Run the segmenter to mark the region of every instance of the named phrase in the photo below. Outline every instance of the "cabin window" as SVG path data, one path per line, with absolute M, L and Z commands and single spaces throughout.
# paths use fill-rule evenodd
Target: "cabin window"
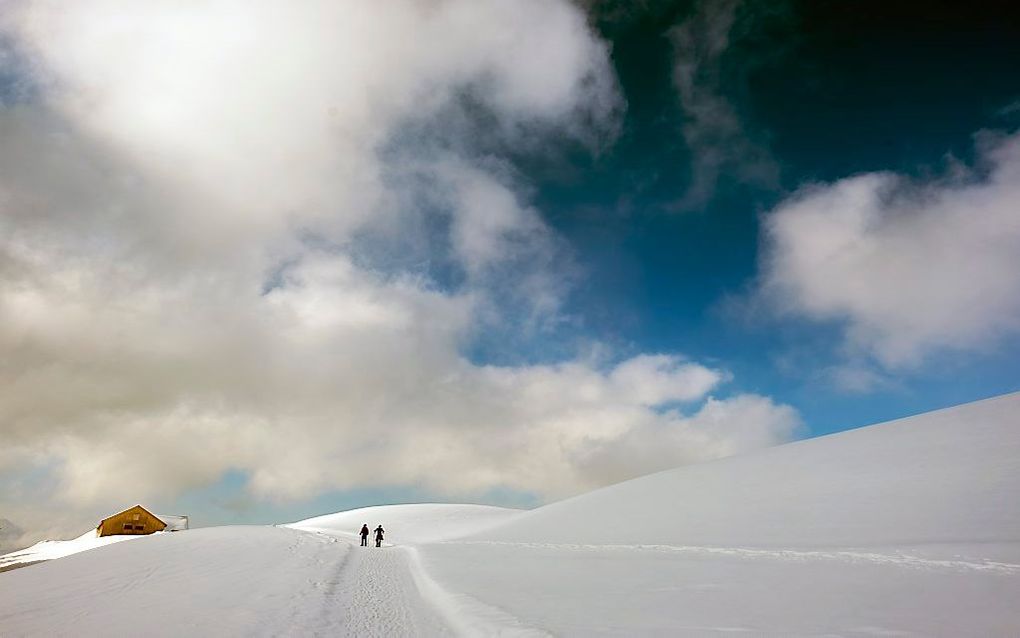
M 140 518 L 140 514 L 134 514 L 133 516 L 133 520 L 137 522 Z
M 132 524 L 128 523 L 125 523 L 123 527 L 124 527 L 124 530 L 129 531 L 133 529 L 133 528 Z
M 135 530 L 142 531 L 144 530 L 144 526 L 142 525 L 135 525 L 134 528 Z

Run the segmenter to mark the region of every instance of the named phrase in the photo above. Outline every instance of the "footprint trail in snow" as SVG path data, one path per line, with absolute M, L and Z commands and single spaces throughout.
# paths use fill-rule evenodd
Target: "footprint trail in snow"
M 368 548 L 352 547 L 343 567 L 337 590 L 336 603 L 343 608 L 344 620 L 341 631 L 350 636 L 368 637 L 407 636 L 448 636 L 453 634 L 429 603 L 422 596 L 415 585 L 409 551 L 399 547 Z

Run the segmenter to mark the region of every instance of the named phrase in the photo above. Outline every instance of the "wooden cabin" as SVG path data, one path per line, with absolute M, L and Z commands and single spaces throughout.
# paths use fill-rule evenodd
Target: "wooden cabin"
M 167 527 L 166 523 L 139 505 L 137 505 L 119 513 L 102 520 L 97 527 L 97 537 L 116 535 L 144 535 L 163 530 Z

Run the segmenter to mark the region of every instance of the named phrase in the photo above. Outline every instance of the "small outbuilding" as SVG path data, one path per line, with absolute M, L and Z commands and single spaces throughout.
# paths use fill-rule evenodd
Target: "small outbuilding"
M 151 534 L 158 531 L 162 531 L 168 526 L 165 522 L 148 511 L 139 504 L 102 520 L 97 527 L 97 537 L 116 535 L 140 535 Z
M 189 530 L 189 517 L 184 515 L 170 515 L 160 514 L 156 516 L 166 524 L 166 528 L 163 531 L 169 532 Z

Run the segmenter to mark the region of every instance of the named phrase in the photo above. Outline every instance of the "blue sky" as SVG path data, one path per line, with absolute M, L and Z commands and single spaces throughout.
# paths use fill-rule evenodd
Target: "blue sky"
M 812 434 L 821 434 L 1017 390 L 1017 338 L 1006 338 L 990 351 L 930 355 L 928 362 L 889 374 L 887 382 L 866 392 L 848 392 L 817 376 L 819 370 L 839 360 L 840 322 L 821 323 L 771 318 L 762 326 L 727 312 L 727 298 L 744 295 L 758 273 L 760 217 L 804 184 L 831 181 L 865 172 L 892 171 L 923 180 L 943 174 L 951 162 L 974 163 L 974 135 L 981 130 L 1013 132 L 1020 121 L 1015 105 L 1020 92 L 1012 66 L 1017 57 L 1016 22 L 996 13 L 959 12 L 958 7 L 936 4 L 919 16 L 913 9 L 870 6 L 868 10 L 813 3 L 775 5 L 769 13 L 748 4 L 734 4 L 739 33 L 720 57 L 723 78 L 714 88 L 741 117 L 745 136 L 762 144 L 779 171 L 774 184 L 743 185 L 737 165 L 721 171 L 710 198 L 683 211 L 674 208 L 691 188 L 694 149 L 684 144 L 682 128 L 687 118 L 672 79 L 676 53 L 668 34 L 699 10 L 689 3 L 660 2 L 638 9 L 627 3 L 597 4 L 596 21 L 613 45 L 613 61 L 628 104 L 621 135 L 604 156 L 583 158 L 567 169 L 551 161 L 525 167 L 540 187 L 537 198 L 549 221 L 568 239 L 595 283 L 581 286 L 575 297 L 587 329 L 604 339 L 633 349 L 687 353 L 699 359 L 717 358 L 737 373 L 741 387 L 788 400 L 801 411 Z M 803 358 L 798 371 L 780 370 L 776 359 Z
M 699 358 L 720 357 L 746 386 L 796 404 L 814 434 L 824 433 L 1015 390 L 1017 341 L 1008 337 L 990 352 L 934 356 L 915 368 L 890 375 L 889 384 L 865 393 L 848 393 L 816 378 L 817 370 L 838 357 L 839 325 L 779 320 L 753 327 L 728 315 L 720 305 L 728 295 L 742 295 L 757 275 L 761 216 L 802 185 L 876 171 L 894 171 L 923 180 L 945 172 L 948 161 L 974 162 L 974 134 L 980 130 L 1015 131 L 1019 121 L 1015 105 L 1019 89 L 1012 66 L 1017 57 L 1016 21 L 994 12 L 961 12 L 957 6 L 936 3 L 921 14 L 906 7 L 842 7 L 825 2 L 773 6 L 769 15 L 745 3 L 736 7 L 739 34 L 721 56 L 722 77 L 716 89 L 741 116 L 746 136 L 762 143 L 780 171 L 777 183 L 749 187 L 722 170 L 711 199 L 690 211 L 669 210 L 691 187 L 692 149 L 683 144 L 680 132 L 685 116 L 672 82 L 674 52 L 667 35 L 693 11 L 686 3 L 651 3 L 653 7 L 623 20 L 610 18 L 602 29 L 613 37 L 614 59 L 629 106 L 623 134 L 611 153 L 575 181 L 546 190 L 553 221 L 580 249 L 600 281 L 612 280 L 612 285 L 585 289 L 597 329 L 645 349 L 688 352 Z M 778 372 L 775 360 L 798 350 L 807 368 L 794 373 Z
M 634 2 L 526 0 L 511 9 L 499 3 L 401 1 L 382 7 L 313 2 L 299 8 L 272 2 L 241 12 L 226 1 L 200 6 L 91 0 L 64 12 L 50 3 L 15 0 L 0 21 L 0 312 L 1 369 L 0 517 L 8 520 L 4 546 L 71 532 L 112 509 L 137 502 L 190 515 L 199 524 L 278 521 L 381 502 L 440 500 L 531 506 L 644 473 L 882 421 L 1018 390 L 1020 339 L 1020 79 L 1020 22 L 1005 10 L 972 11 L 936 2 L 922 12 L 875 3 Z

